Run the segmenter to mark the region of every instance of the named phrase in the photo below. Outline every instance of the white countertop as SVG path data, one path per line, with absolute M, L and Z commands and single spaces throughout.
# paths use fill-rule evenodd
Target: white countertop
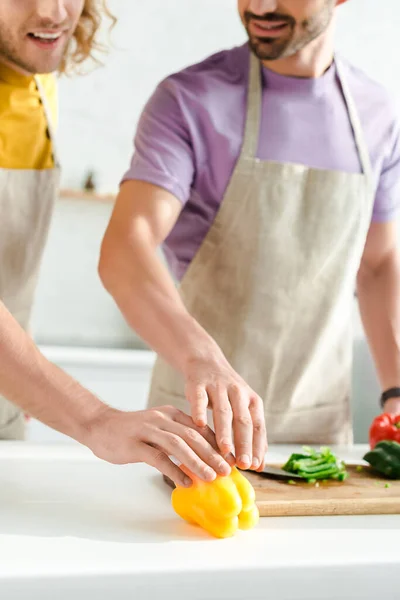
M 400 547 L 400 516 L 291 518 L 262 519 L 258 528 L 228 540 L 217 540 L 179 520 L 170 507 L 170 493 L 156 472 L 142 465 L 115 467 L 97 460 L 85 449 L 78 446 L 37 446 L 29 444 L 1 442 L 0 447 L 0 597 L 5 600 L 89 600 L 154 600 L 337 600 L 399 599 Z M 274 462 L 286 459 L 293 448 L 283 447 L 270 449 L 269 461 Z M 362 457 L 366 447 L 340 452 L 343 459 L 356 461 Z

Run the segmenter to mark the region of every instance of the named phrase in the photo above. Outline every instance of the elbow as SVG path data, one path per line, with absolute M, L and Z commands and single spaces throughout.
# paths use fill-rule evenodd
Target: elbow
M 357 279 L 356 281 L 358 294 L 362 293 L 363 290 L 369 287 L 374 278 L 374 273 L 371 269 L 364 267 L 366 266 L 361 266 L 357 274 Z
M 112 295 L 114 290 L 116 281 L 118 277 L 118 252 L 114 244 L 109 238 L 107 233 L 101 245 L 100 255 L 98 263 L 98 274 L 103 287 Z
M 359 293 L 367 292 L 371 290 L 376 290 L 376 288 L 383 285 L 387 285 L 388 280 L 396 279 L 398 281 L 400 278 L 400 254 L 396 251 L 388 253 L 378 261 L 371 263 L 366 262 L 362 263 L 357 275 L 357 288 Z

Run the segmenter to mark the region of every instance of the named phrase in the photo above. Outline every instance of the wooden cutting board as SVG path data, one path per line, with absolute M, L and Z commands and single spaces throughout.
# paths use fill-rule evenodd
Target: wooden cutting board
M 262 477 L 254 473 L 244 473 L 255 489 L 258 508 L 262 517 L 291 516 L 365 515 L 388 514 L 400 514 L 400 481 L 390 481 L 381 478 L 365 467 L 360 473 L 355 466 L 347 466 L 349 477 L 344 483 L 334 482 L 320 483 L 318 488 L 315 484 L 299 483 L 292 485 L 285 482 Z M 391 487 L 384 487 L 387 483 Z

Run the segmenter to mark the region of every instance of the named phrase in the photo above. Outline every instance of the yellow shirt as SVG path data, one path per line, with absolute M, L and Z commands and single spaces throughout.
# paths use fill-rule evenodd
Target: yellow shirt
M 40 170 L 53 168 L 52 145 L 47 132 L 47 123 L 43 107 L 40 100 L 40 96 L 33 77 L 25 76 L 0 63 L 0 168 L 11 169 L 31 169 Z M 54 127 L 56 126 L 58 108 L 57 103 L 57 83 L 54 75 L 39 75 L 51 111 Z

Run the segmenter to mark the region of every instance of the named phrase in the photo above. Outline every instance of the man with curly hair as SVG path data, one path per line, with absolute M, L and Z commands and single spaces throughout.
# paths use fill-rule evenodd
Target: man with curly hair
M 54 72 L 71 70 L 88 58 L 99 48 L 97 33 L 104 15 L 112 18 L 103 0 L 1 0 L 0 8 L 0 313 L 0 440 L 24 439 L 25 422 L 24 414 L 28 413 L 44 423 L 85 444 L 98 456 L 113 463 L 146 462 L 158 469 L 177 483 L 189 485 L 190 481 L 170 459 L 171 455 L 200 477 L 213 479 L 217 472 L 229 472 L 229 467 L 216 450 L 211 430 L 195 427 L 189 416 L 169 407 L 137 413 L 124 413 L 110 408 L 43 357 L 27 333 L 38 273 L 59 182 L 59 164 L 53 133 L 57 110 L 56 86 Z

